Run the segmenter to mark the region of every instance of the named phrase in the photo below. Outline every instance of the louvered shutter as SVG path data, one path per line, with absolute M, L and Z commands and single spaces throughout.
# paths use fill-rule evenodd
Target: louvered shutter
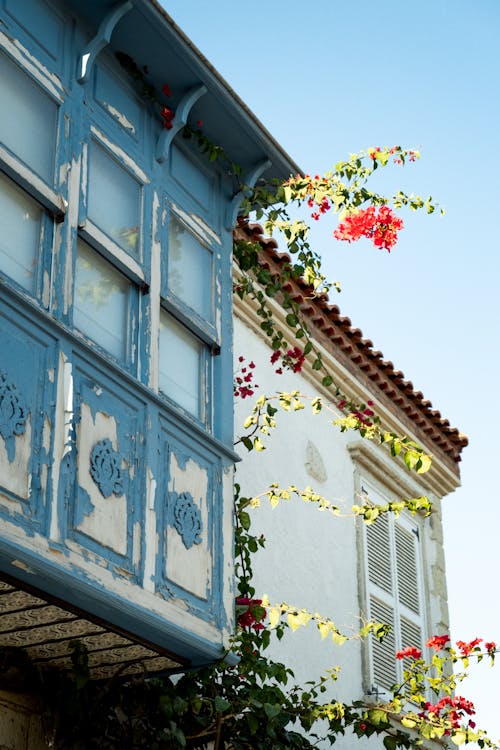
M 397 520 L 392 514 L 383 514 L 373 524 L 365 527 L 367 584 L 369 604 L 369 618 L 374 621 L 390 624 L 392 631 L 381 643 L 374 637 L 370 636 L 371 687 L 378 690 L 389 690 L 393 684 L 402 680 L 402 672 L 408 665 L 407 659 L 402 662 L 395 659 L 396 651 L 412 645 L 422 649 L 425 630 L 424 625 L 420 551 L 419 547 L 418 524 L 403 515 Z M 362 491 L 376 503 L 385 502 L 374 491 Z
M 395 566 L 396 572 L 401 649 L 411 645 L 422 649 L 424 633 L 423 628 L 422 601 L 420 579 L 419 540 L 416 526 L 396 520 L 394 524 L 394 530 L 396 557 Z M 405 659 L 401 668 L 408 669 L 411 660 Z
M 372 641 L 371 645 L 372 653 L 372 677 L 373 687 L 389 690 L 393 684 L 397 682 L 397 671 L 395 657 L 396 648 L 395 637 L 394 609 L 388 604 L 379 600 L 375 596 L 370 595 L 370 615 L 372 620 L 378 622 L 390 625 L 391 629 L 390 633 L 381 642 L 372 635 L 371 637 Z
M 418 616 L 420 612 L 418 557 L 418 548 L 417 550 L 418 538 L 416 533 L 404 527 L 399 522 L 395 522 L 395 538 L 398 599 L 401 604 L 405 606 Z
M 388 690 L 397 681 L 397 676 L 394 655 L 396 650 L 393 594 L 394 584 L 392 563 L 390 523 L 388 515 L 378 516 L 374 524 L 366 526 L 367 560 L 369 587 L 369 617 L 373 621 L 390 625 L 391 631 L 381 642 L 371 634 L 371 649 L 372 687 L 378 689 L 382 688 Z
M 400 618 L 400 626 L 401 648 L 403 649 L 409 646 L 413 646 L 422 649 L 423 632 L 420 625 L 407 619 L 403 615 Z M 409 669 L 412 660 L 406 657 L 403 661 L 403 670 Z
M 368 566 L 368 572 L 370 583 L 374 584 L 390 595 L 393 593 L 393 579 L 391 555 L 390 532 L 388 515 L 383 515 L 378 517 L 374 523 L 366 527 Z

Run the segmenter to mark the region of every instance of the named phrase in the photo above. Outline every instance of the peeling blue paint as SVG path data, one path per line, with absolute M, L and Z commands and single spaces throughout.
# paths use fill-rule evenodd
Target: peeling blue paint
M 84 490 L 80 488 L 80 494 L 79 501 L 76 508 L 74 517 L 74 521 L 76 526 L 80 526 L 83 521 L 85 516 L 89 516 L 93 514 L 95 507 L 91 500 L 90 495 Z M 84 556 L 86 556 L 86 551 L 84 551 Z
M 224 610 L 224 560 L 222 469 L 235 459 L 232 451 L 231 262 L 232 235 L 222 222 L 235 194 L 232 179 L 198 153 L 194 143 L 176 138 L 163 165 L 154 159 L 161 128 L 160 121 L 108 48 L 99 52 L 86 84 L 75 85 L 76 64 L 88 41 L 90 29 L 102 21 L 101 4 L 56 0 L 30 0 L 28 11 L 15 0 L 0 1 L 0 23 L 11 43 L 3 52 L 55 103 L 53 175 L 41 191 L 12 167 L 10 173 L 29 197 L 44 207 L 32 294 L 8 280 L 0 258 L 0 443 L 4 443 L 3 464 L 20 466 L 15 480 L 0 473 L 0 570 L 15 576 L 9 555 L 14 552 L 9 534 L 25 539 L 15 554 L 35 571 L 36 585 L 72 604 L 201 663 L 221 653 L 221 634 L 214 632 L 232 621 L 233 613 Z M 76 249 L 79 238 L 129 280 L 131 302 L 124 340 L 126 355 L 121 362 L 72 326 Z M 86 148 L 96 139 L 140 186 L 140 246 L 135 254 L 119 253 L 109 236 L 88 219 Z M 203 418 L 193 418 L 149 386 L 157 378 L 158 311 L 163 306 L 203 345 Z M 175 210 L 213 253 L 213 310 L 206 320 L 177 299 L 168 278 L 169 213 Z M 165 598 L 215 628 L 211 643 L 134 603 L 150 596 L 153 610 Z M 167 533 L 175 549 L 198 560 L 205 552 L 209 571 L 199 570 L 197 594 L 180 586 L 170 577 Z M 127 32 L 121 37 L 136 48 L 128 50 L 142 64 L 156 65 L 171 52 L 171 44 L 153 51 L 146 38 L 137 40 Z M 175 486 L 168 467 L 174 458 L 179 469 L 188 473 L 192 461 L 206 479 L 206 493 Z M 253 164 L 259 160 L 244 117 L 235 108 L 230 141 L 241 140 L 241 151 Z M 94 520 L 109 510 L 119 516 L 119 544 Z M 193 114 L 206 105 L 221 110 L 208 86 L 206 95 L 194 104 Z M 152 268 L 152 239 L 161 246 L 161 268 Z M 144 574 L 153 567 L 154 592 L 143 591 Z M 122 593 L 110 595 L 102 583 L 104 573 Z M 143 3 L 139 0 L 119 25 L 122 31 Z M 175 66 L 169 84 L 176 88 Z M 151 39 L 158 40 L 158 29 L 153 29 Z M 184 80 L 179 76 L 179 98 Z M 155 491 L 147 485 L 152 477 Z

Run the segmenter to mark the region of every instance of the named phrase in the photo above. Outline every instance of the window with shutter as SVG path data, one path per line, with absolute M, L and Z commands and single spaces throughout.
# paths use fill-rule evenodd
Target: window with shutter
M 390 513 L 379 517 L 374 524 L 365 527 L 364 534 L 368 616 L 371 620 L 391 625 L 391 633 L 380 642 L 372 635 L 370 645 L 370 685 L 373 692 L 389 691 L 393 684 L 402 680 L 402 672 L 407 667 L 406 660 L 402 662 L 395 659 L 395 653 L 408 646 L 422 648 L 425 635 L 419 528 L 418 519 L 403 514 L 397 519 Z M 361 490 L 375 504 L 382 504 L 387 501 L 364 483 Z

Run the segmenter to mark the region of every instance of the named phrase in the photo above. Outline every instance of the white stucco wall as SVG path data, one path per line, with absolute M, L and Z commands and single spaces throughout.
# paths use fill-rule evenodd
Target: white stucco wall
M 333 619 L 345 634 L 358 630 L 364 601 L 362 580 L 363 560 L 360 551 L 360 520 L 336 517 L 298 499 L 293 499 L 272 509 L 267 500 L 251 511 L 253 533 L 264 533 L 268 545 L 254 559 L 256 597 L 266 593 L 272 603 L 286 602 Z M 242 446 L 237 447 L 243 460 L 237 467 L 236 478 L 243 496 L 253 496 L 265 491 L 272 482 L 278 482 L 281 488 L 293 484 L 302 489 L 308 485 L 334 503 L 348 510 L 359 500 L 356 494 L 360 476 L 366 476 L 366 468 L 357 467 L 348 448 L 360 443 L 367 444 L 355 433 L 341 433 L 331 422 L 336 417 L 326 410 L 314 416 L 307 406 L 303 411 L 288 414 L 280 410 L 276 415 L 278 426 L 269 437 L 262 437 L 266 451 L 247 453 Z M 338 700 L 352 701 L 362 698 L 367 683 L 365 642 L 355 640 L 338 647 L 328 638 L 324 640 L 312 624 L 293 633 L 289 629 L 280 643 L 273 638 L 270 655 L 292 667 L 299 683 L 316 679 L 332 666 L 339 665 L 342 672 L 331 694 Z M 259 386 L 255 398 L 236 399 L 235 434 L 239 434 L 245 418 L 251 411 L 254 400 L 264 393 L 298 390 L 307 395 L 317 396 L 317 389 L 305 376 L 286 371 L 280 377 L 270 365 L 270 349 L 263 339 L 239 319 L 235 319 L 235 370 L 241 353 L 248 362 L 255 361 L 254 380 Z M 442 632 L 447 623 L 447 613 L 440 517 L 438 513 L 423 523 L 424 574 L 431 597 L 426 606 L 428 632 Z M 387 485 L 394 483 L 391 500 L 395 498 L 399 486 L 410 481 L 410 489 L 426 495 L 404 467 L 393 466 L 394 462 L 380 449 L 379 481 L 384 482 L 384 463 L 388 463 Z M 360 742 L 350 734 L 336 742 L 339 750 L 355 747 L 381 747 L 382 739 L 374 737 Z M 324 466 L 324 477 L 317 471 L 310 473 L 311 443 Z

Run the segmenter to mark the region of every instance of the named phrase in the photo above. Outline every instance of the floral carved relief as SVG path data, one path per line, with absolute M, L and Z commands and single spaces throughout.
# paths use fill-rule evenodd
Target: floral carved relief
M 90 473 L 93 480 L 98 487 L 103 497 L 107 498 L 114 494 L 120 497 L 124 492 L 122 484 L 122 472 L 121 468 L 122 458 L 121 454 L 115 451 L 110 440 L 105 438 L 94 445 L 90 458 Z
M 6 374 L 0 371 L 0 433 L 5 441 L 5 445 L 9 461 L 12 462 L 15 456 L 15 437 L 25 433 L 28 413 L 24 400 L 22 396 L 13 383 L 8 382 Z
M 177 495 L 173 506 L 173 525 L 181 537 L 186 549 L 190 549 L 195 544 L 201 544 L 201 539 L 202 523 L 200 510 L 194 502 L 190 493 L 185 492 Z

